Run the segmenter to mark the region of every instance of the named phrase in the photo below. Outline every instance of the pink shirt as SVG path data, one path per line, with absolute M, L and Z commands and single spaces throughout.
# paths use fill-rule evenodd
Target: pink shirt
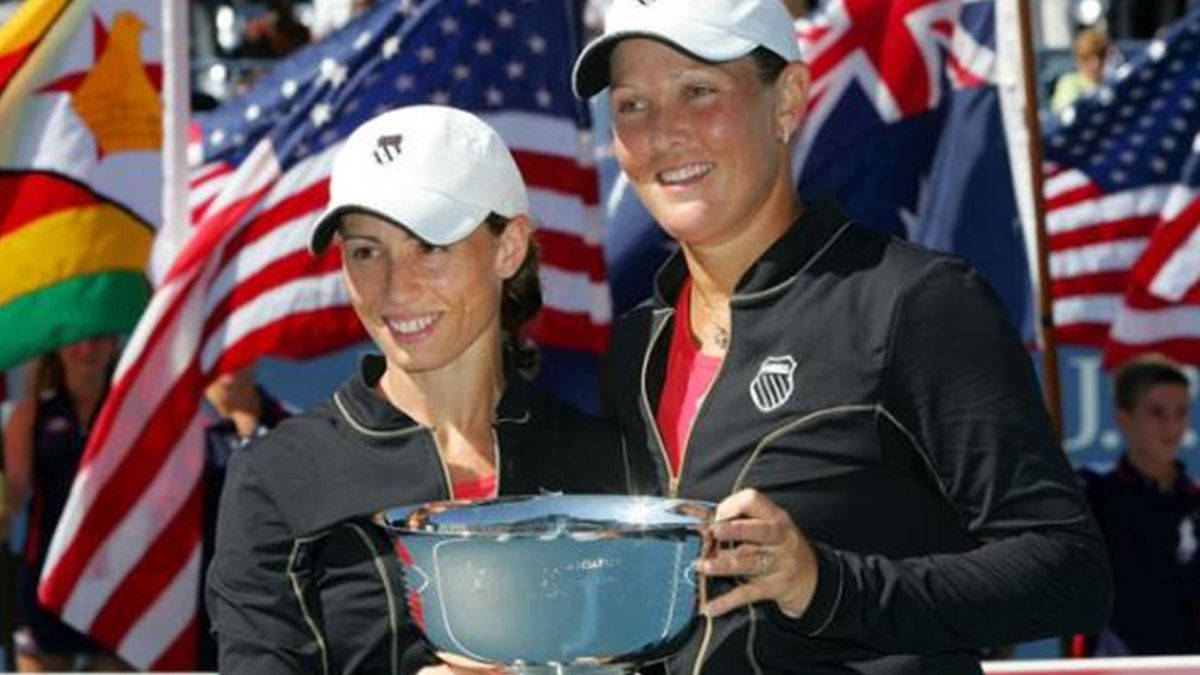
M 656 420 L 661 434 L 673 477 L 678 477 L 690 432 L 700 407 L 722 363 L 722 357 L 701 354 L 699 345 L 692 336 L 690 324 L 690 294 L 691 282 L 690 277 L 683 285 L 676 304 L 676 315 L 670 347 L 665 381 L 656 416 Z
M 457 500 L 472 499 L 472 500 L 487 499 L 496 496 L 497 482 L 497 474 L 493 472 L 473 480 L 455 482 L 453 486 L 453 498 Z

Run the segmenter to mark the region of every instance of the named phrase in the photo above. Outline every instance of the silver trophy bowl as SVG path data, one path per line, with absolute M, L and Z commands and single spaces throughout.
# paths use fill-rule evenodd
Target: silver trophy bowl
M 435 649 L 478 661 L 507 666 L 514 673 L 621 673 L 665 657 L 678 649 L 695 628 L 704 585 L 693 569 L 705 548 L 712 503 L 650 497 L 571 495 L 544 495 L 503 498 L 478 502 L 436 502 L 381 511 L 376 519 L 391 533 L 403 575 L 410 614 Z

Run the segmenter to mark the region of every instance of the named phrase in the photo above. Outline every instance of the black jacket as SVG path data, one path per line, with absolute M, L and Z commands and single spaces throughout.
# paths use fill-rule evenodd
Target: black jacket
M 369 518 L 381 509 L 450 497 L 446 474 L 430 430 L 419 425 L 371 391 L 383 370 L 382 357 L 365 357 L 357 374 L 340 387 L 331 400 L 283 423 L 233 456 L 221 502 L 215 557 L 207 573 L 207 603 L 219 645 L 220 672 L 265 675 L 280 673 L 408 673 L 434 660 L 407 616 L 399 568 L 385 534 Z M 584 492 L 624 492 L 630 490 L 619 436 L 614 428 L 546 395 L 512 373 L 496 412 L 499 492 L 506 494 L 535 494 L 545 491 Z
M 745 273 L 731 302 L 732 338 L 728 352 L 694 423 L 677 486 L 670 481 L 654 417 L 665 375 L 675 303 L 687 269 L 678 253 L 659 272 L 656 297 L 616 323 L 608 373 L 609 398 L 633 447 L 646 448 L 663 492 L 717 502 L 742 487 L 755 487 L 779 503 L 816 544 L 820 578 L 810 607 L 799 620 L 789 620 L 769 602 L 718 620 L 705 656 L 705 673 L 979 673 L 978 649 L 1101 626 L 1110 603 L 1110 574 L 1101 538 L 1048 420 L 1028 355 L 987 284 L 963 263 L 847 222 L 830 205 L 812 208 Z M 674 672 L 692 672 L 700 633 L 669 667 Z

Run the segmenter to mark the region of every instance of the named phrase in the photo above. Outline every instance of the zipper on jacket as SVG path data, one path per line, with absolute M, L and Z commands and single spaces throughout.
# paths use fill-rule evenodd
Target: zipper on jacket
M 495 478 L 494 496 L 498 496 L 501 494 L 502 480 L 501 470 L 502 462 L 501 448 L 499 443 L 498 432 L 493 424 L 492 430 L 493 450 L 493 454 Z
M 448 465 L 443 455 L 435 434 L 432 428 L 422 427 L 428 435 L 433 446 L 436 457 L 441 470 L 444 489 L 448 499 L 454 499 L 453 483 Z
M 656 417 L 650 406 L 646 382 L 648 368 L 654 348 L 664 331 L 669 319 L 674 313 L 674 309 L 664 309 L 665 317 L 654 329 L 644 354 L 640 377 L 640 407 L 645 423 L 652 431 L 651 437 L 657 447 L 664 471 L 668 480 L 667 496 L 673 498 L 677 496 L 679 477 L 672 471 L 670 461 L 658 426 Z

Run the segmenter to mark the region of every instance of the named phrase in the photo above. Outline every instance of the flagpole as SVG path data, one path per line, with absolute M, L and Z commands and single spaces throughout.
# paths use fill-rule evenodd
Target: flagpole
M 1061 392 L 1056 338 L 1054 330 L 1052 290 L 1050 280 L 1047 239 L 1045 221 L 1044 177 L 1042 168 L 1043 152 L 1036 87 L 1036 73 L 1032 34 L 1032 24 L 1029 0 L 1017 0 L 1020 30 L 1025 105 L 1024 116 L 1028 134 L 1028 148 L 1032 189 L 1034 225 L 1036 245 L 1036 262 L 1038 281 L 1038 333 L 1043 351 L 1043 389 L 1046 405 L 1055 431 L 1059 439 L 1063 438 Z
M 181 238 L 189 232 L 187 150 L 190 107 L 190 68 L 188 56 L 189 34 L 188 27 L 189 11 L 187 2 L 180 0 L 161 0 L 160 8 L 163 23 L 162 38 L 163 86 L 162 95 L 164 104 L 162 161 L 163 189 L 162 194 L 163 218 L 154 243 L 154 252 L 146 265 L 155 288 L 160 284 L 170 260 L 162 260 L 158 250 L 164 248 L 174 253 L 180 244 Z

